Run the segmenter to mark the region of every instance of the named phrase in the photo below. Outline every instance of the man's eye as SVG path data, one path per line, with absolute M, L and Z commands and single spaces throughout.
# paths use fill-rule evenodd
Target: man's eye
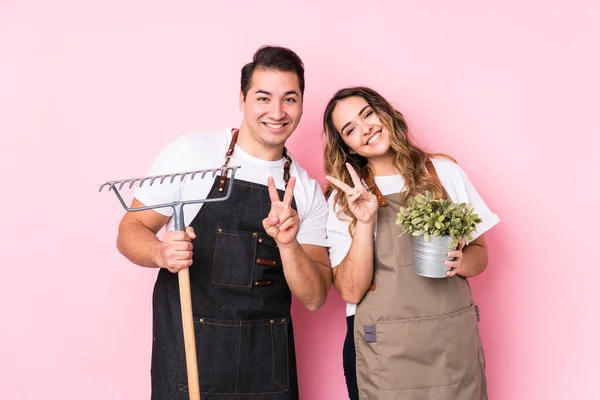
M 297 102 L 296 101 L 296 99 L 294 98 L 288 98 L 284 99 L 284 102 L 293 103 Z
M 266 97 L 260 97 L 256 100 L 261 101 L 268 101 L 268 98 Z

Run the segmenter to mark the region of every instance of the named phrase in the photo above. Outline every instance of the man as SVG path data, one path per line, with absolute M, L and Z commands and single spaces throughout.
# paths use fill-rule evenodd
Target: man
M 236 174 L 231 198 L 222 202 L 188 205 L 184 208 L 186 231 L 174 231 L 171 208 L 127 213 L 120 224 L 117 245 L 121 253 L 137 265 L 160 268 L 154 291 L 153 301 L 152 399 L 188 398 L 182 333 L 177 271 L 189 266 L 201 394 L 220 399 L 298 399 L 298 390 L 293 335 L 290 315 L 291 293 L 309 309 L 315 310 L 324 303 L 331 281 L 331 272 L 326 246 L 327 205 L 319 186 L 285 150 L 284 145 L 299 123 L 302 114 L 304 87 L 304 67 L 299 57 L 289 49 L 264 46 L 256 52 L 252 62 L 243 67 L 239 105 L 244 117 L 240 128 L 183 136 L 173 142 L 158 156 L 148 174 L 153 175 L 220 167 L 230 155 L 229 166 L 242 165 Z M 209 179 L 186 179 L 183 183 L 139 188 L 132 207 L 189 199 L 216 198 L 224 195 L 218 175 L 213 182 Z M 155 235 L 166 223 L 168 229 L 161 242 Z

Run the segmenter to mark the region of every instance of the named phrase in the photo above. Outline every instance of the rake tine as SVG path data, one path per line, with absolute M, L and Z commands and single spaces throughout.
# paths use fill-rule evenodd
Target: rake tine
M 129 189 L 131 189 L 135 183 L 136 181 L 140 181 L 141 178 L 134 178 L 129 185 Z
M 139 187 L 142 187 L 143 183 L 150 178 L 146 177 L 143 177 L 145 178 L 142 178 L 140 182 Z
M 130 190 L 137 182 L 139 187 L 141 187 L 149 180 L 148 186 L 152 186 L 157 179 L 161 185 L 168 179 L 170 184 L 174 182 L 178 175 L 183 183 L 189 174 L 191 180 L 195 179 L 197 175 L 200 175 L 201 179 L 204 179 L 208 173 L 214 178 L 219 171 L 222 176 L 227 176 L 230 170 L 233 176 L 239 167 L 236 166 L 232 167 L 223 167 L 176 173 L 161 175 L 142 177 L 120 180 L 108 181 L 100 185 L 99 192 L 103 190 L 105 186 L 109 186 L 108 191 L 113 190 L 121 190 L 127 183 Z

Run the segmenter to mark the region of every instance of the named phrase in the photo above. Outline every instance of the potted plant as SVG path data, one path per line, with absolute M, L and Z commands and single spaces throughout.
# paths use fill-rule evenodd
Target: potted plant
M 408 200 L 408 207 L 399 209 L 396 224 L 402 227 L 403 233 L 411 233 L 414 237 L 414 261 L 416 274 L 432 278 L 445 278 L 449 268 L 444 265 L 444 261 L 452 259 L 447 256 L 448 252 L 456 249 L 459 241 L 463 240 L 468 244 L 472 239 L 471 233 L 476 230 L 476 225 L 482 222 L 478 215 L 474 213 L 472 204 L 460 203 L 453 203 L 449 200 L 433 198 L 430 192 L 426 192 L 424 196 L 420 194 Z

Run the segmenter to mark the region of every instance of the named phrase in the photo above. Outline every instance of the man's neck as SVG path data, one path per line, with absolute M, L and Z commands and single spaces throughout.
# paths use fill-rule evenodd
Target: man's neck
M 275 161 L 280 160 L 283 156 L 284 145 L 276 146 L 270 146 L 257 142 L 251 135 L 243 125 L 239 130 L 238 138 L 236 144 L 245 152 L 251 156 L 260 159 L 268 161 Z

